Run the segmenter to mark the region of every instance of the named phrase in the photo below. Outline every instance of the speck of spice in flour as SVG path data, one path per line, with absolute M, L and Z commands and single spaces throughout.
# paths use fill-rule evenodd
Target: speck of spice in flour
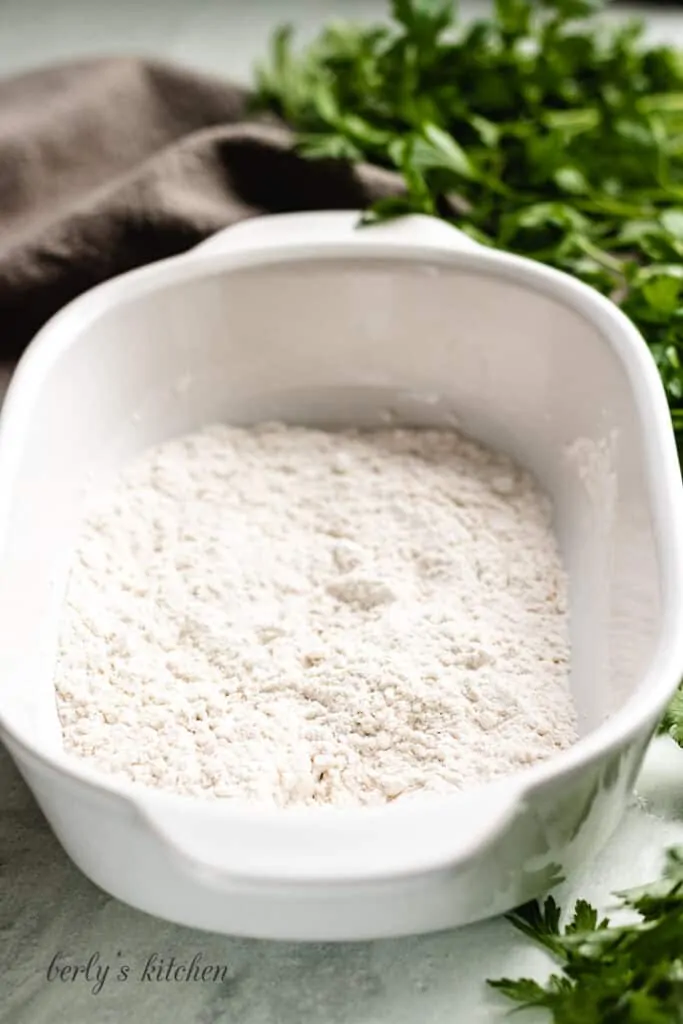
M 504 458 L 451 431 L 400 429 L 333 432 L 266 424 L 249 429 L 215 426 L 149 450 L 125 469 L 112 490 L 87 508 L 67 588 L 56 673 L 57 702 L 66 749 L 105 771 L 162 789 L 209 797 L 237 798 L 274 805 L 370 805 L 422 794 L 451 792 L 540 762 L 576 741 L 576 719 L 568 683 L 569 653 L 566 582 L 551 524 L 549 503 L 529 475 Z

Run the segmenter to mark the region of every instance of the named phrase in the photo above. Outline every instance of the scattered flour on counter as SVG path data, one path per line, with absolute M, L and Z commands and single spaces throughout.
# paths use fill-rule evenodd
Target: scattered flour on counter
M 575 713 L 568 686 L 569 658 L 566 581 L 550 522 L 550 506 L 529 476 L 506 459 L 452 432 L 393 429 L 333 433 L 267 424 L 249 429 L 216 426 L 151 449 L 126 468 L 114 488 L 88 510 L 74 557 L 62 625 L 56 674 L 57 701 L 66 749 L 102 769 L 154 787 L 208 797 L 234 797 L 283 806 L 307 804 L 368 805 L 421 794 L 452 791 L 537 763 L 576 742 Z

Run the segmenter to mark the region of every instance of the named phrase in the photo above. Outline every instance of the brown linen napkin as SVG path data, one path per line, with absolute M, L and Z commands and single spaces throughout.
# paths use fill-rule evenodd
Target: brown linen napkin
M 379 170 L 304 161 L 291 151 L 291 137 L 285 128 L 247 113 L 247 92 L 226 82 L 154 60 L 105 57 L 36 71 L 0 81 L 0 361 L 16 357 L 43 323 L 66 302 L 101 281 L 142 264 L 182 252 L 223 227 L 259 213 L 363 207 L 370 199 L 396 191 L 396 178 Z

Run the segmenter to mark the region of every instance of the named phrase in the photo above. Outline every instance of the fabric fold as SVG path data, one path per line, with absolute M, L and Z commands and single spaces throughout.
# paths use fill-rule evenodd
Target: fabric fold
M 45 321 L 69 300 L 108 278 L 150 262 L 181 253 L 220 229 L 257 214 L 319 209 L 352 209 L 400 189 L 397 177 L 376 168 L 304 160 L 295 153 L 290 132 L 270 117 L 257 117 L 250 109 L 248 93 L 242 88 L 195 71 L 153 60 L 125 57 L 110 57 L 47 68 L 0 81 L 0 360 L 15 359 Z

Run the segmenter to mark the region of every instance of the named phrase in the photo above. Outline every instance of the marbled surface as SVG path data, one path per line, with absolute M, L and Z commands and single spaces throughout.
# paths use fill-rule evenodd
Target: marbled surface
M 67 859 L 4 755 L 0 754 L 0 1021 L 4 1024 L 205 1024 L 492 1024 L 504 1021 L 507 1005 L 484 985 L 487 977 L 545 974 L 549 963 L 502 919 L 432 936 L 352 944 L 292 944 L 225 938 L 165 923 L 121 904 L 90 884 Z M 683 841 L 683 752 L 668 741 L 657 742 L 640 782 L 641 797 L 633 804 L 607 850 L 591 865 L 556 892 L 565 903 L 580 895 L 608 908 L 612 891 L 645 881 L 657 874 L 665 847 Z M 227 968 L 219 982 L 190 983 L 142 980 L 145 965 L 152 954 L 186 964 L 197 953 L 204 963 Z M 98 993 L 96 983 L 48 981 L 48 967 L 57 953 L 61 963 L 84 963 L 95 952 L 111 969 Z M 122 963 L 131 967 L 129 980 L 117 982 L 115 974 Z
M 302 945 L 240 940 L 205 934 L 155 920 L 106 896 L 83 877 L 62 852 L 5 753 L 0 748 L 0 1024 L 114 1024 L 143 1021 L 147 1024 L 491 1024 L 504 1019 L 508 1006 L 485 987 L 485 977 L 547 972 L 547 960 L 499 920 L 435 936 L 360 944 Z M 382 0 L 251 0 L 26 0 L 0 0 L 0 68 L 5 73 L 82 53 L 129 52 L 158 54 L 244 80 L 275 21 L 291 20 L 308 33 L 331 16 L 373 14 L 385 10 Z M 657 873 L 665 847 L 683 841 L 683 753 L 667 740 L 654 745 L 639 783 L 639 794 L 603 855 L 557 892 L 563 902 L 581 894 L 607 908 L 612 890 L 645 881 Z M 190 983 L 139 980 L 149 956 L 155 953 L 181 963 L 200 953 L 203 963 L 226 967 L 220 982 Z M 83 963 L 96 952 L 111 969 L 98 995 L 84 982 L 49 981 L 46 973 L 55 954 L 62 954 L 61 963 Z M 683 13 L 648 6 L 653 36 L 683 39 Z M 128 981 L 115 981 L 115 972 L 122 963 L 131 967 Z M 478 6 L 472 2 L 461 5 L 469 12 Z

